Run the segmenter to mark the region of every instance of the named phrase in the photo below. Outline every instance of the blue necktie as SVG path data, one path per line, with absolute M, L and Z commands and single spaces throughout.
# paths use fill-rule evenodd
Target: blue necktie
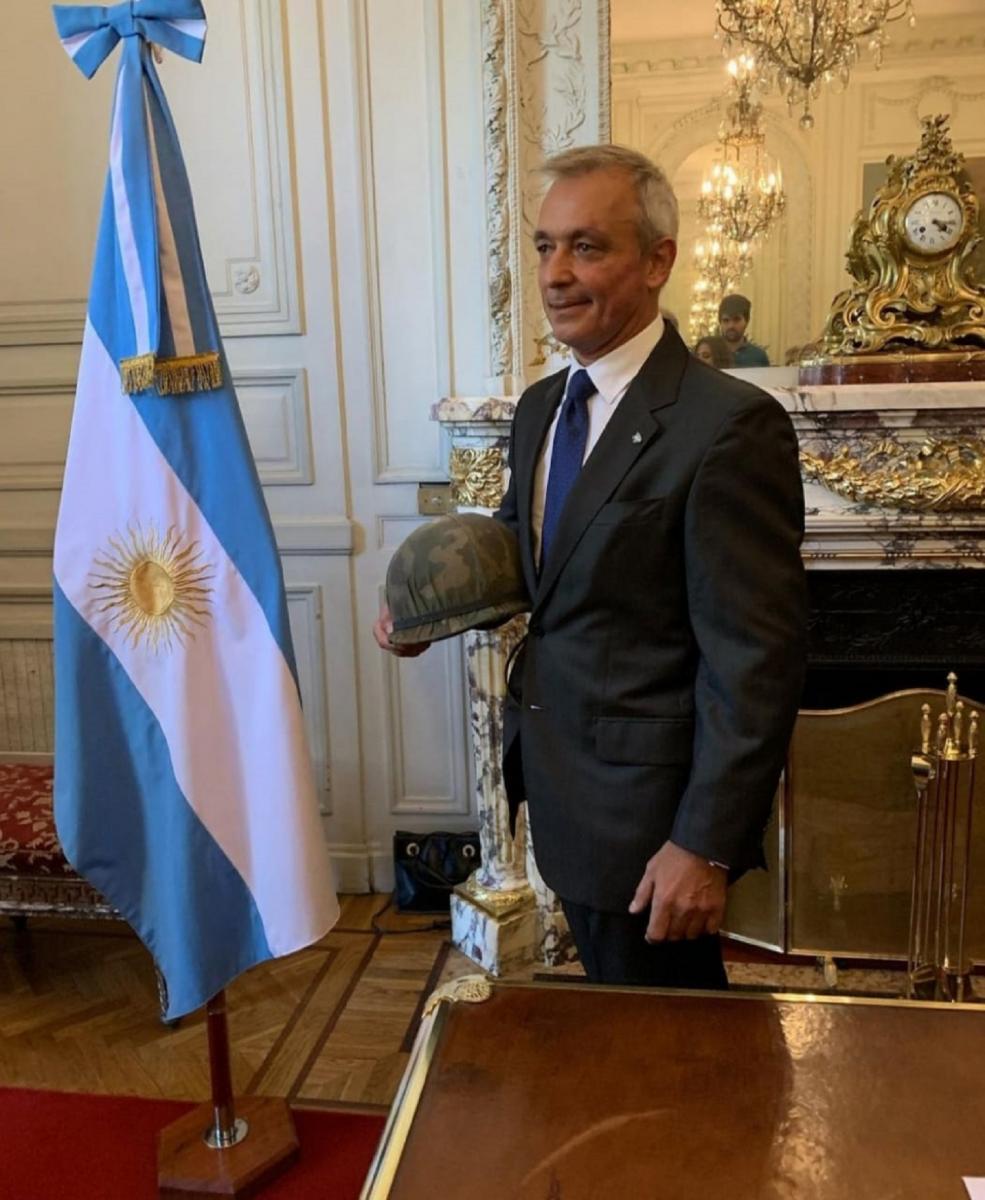
M 569 377 L 566 393 L 555 431 L 546 495 L 541 541 L 541 568 L 547 563 L 551 547 L 567 497 L 581 469 L 584 460 L 589 428 L 588 398 L 597 391 L 586 370 L 580 369 Z

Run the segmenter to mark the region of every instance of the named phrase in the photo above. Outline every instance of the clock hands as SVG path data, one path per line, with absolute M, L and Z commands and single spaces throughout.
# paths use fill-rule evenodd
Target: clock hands
M 951 231 L 952 227 L 951 223 L 942 221 L 932 217 L 932 222 L 941 232 L 948 233 Z

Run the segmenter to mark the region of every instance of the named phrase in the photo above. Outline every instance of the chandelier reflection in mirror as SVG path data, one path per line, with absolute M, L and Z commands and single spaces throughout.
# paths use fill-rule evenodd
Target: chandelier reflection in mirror
M 784 211 L 786 200 L 783 190 L 780 165 L 765 150 L 765 135 L 761 127 L 762 106 L 754 100 L 755 62 L 750 55 L 742 55 L 728 63 L 728 71 L 734 82 L 733 96 L 719 134 L 719 156 L 703 183 L 698 203 L 698 215 L 708 226 L 717 228 L 722 236 L 736 243 L 750 243 L 764 238 Z
M 717 0 L 717 25 L 725 37 L 726 54 L 741 48 L 755 53 L 769 81 L 775 83 L 785 95 L 790 110 L 802 104 L 801 128 L 809 129 L 815 124 L 810 105 L 819 94 L 823 84 L 835 81 L 845 86 L 864 43 L 879 67 L 888 38 L 887 25 L 906 16 L 913 25 L 912 0 Z
M 695 242 L 693 251 L 696 276 L 693 286 L 689 323 L 692 341 L 702 336 L 719 332 L 718 309 L 721 299 L 727 294 L 736 290 L 743 277 L 748 273 L 751 267 L 750 247 L 745 243 L 737 243 L 722 236 L 719 230 L 711 228 L 705 237 Z

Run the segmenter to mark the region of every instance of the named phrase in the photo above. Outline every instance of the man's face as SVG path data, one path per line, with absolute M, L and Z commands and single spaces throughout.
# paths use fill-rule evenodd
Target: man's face
M 738 345 L 743 341 L 748 321 L 746 317 L 737 315 L 720 317 L 720 326 L 722 335 L 731 345 Z
M 554 181 L 543 201 L 534 240 L 539 260 L 538 281 L 545 311 L 556 339 L 571 347 L 583 365 L 594 361 L 641 331 L 657 316 L 659 291 L 668 277 L 677 253 L 673 239 L 663 238 L 647 252 L 642 250 L 639 234 L 640 211 L 630 176 L 620 169 L 607 169 Z

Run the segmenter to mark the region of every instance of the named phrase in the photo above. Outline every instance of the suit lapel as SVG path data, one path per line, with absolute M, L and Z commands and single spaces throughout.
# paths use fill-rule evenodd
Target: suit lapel
M 534 483 L 537 466 L 543 444 L 564 388 L 568 373 L 566 368 L 549 381 L 542 394 L 534 400 L 528 428 L 515 441 L 518 507 L 518 524 L 521 535 L 521 557 L 529 594 L 534 596 L 537 586 L 537 571 L 534 557 L 531 519 Z
M 653 413 L 676 402 L 688 352 L 676 331 L 670 326 L 624 395 L 579 475 L 568 497 L 558 525 L 549 561 L 534 592 L 534 614 L 541 608 L 552 590 L 562 569 L 592 520 L 637 460 L 659 436 L 663 428 Z M 535 466 L 546 428 L 545 424 L 533 461 Z M 529 542 L 529 487 L 526 518 L 527 538 Z

